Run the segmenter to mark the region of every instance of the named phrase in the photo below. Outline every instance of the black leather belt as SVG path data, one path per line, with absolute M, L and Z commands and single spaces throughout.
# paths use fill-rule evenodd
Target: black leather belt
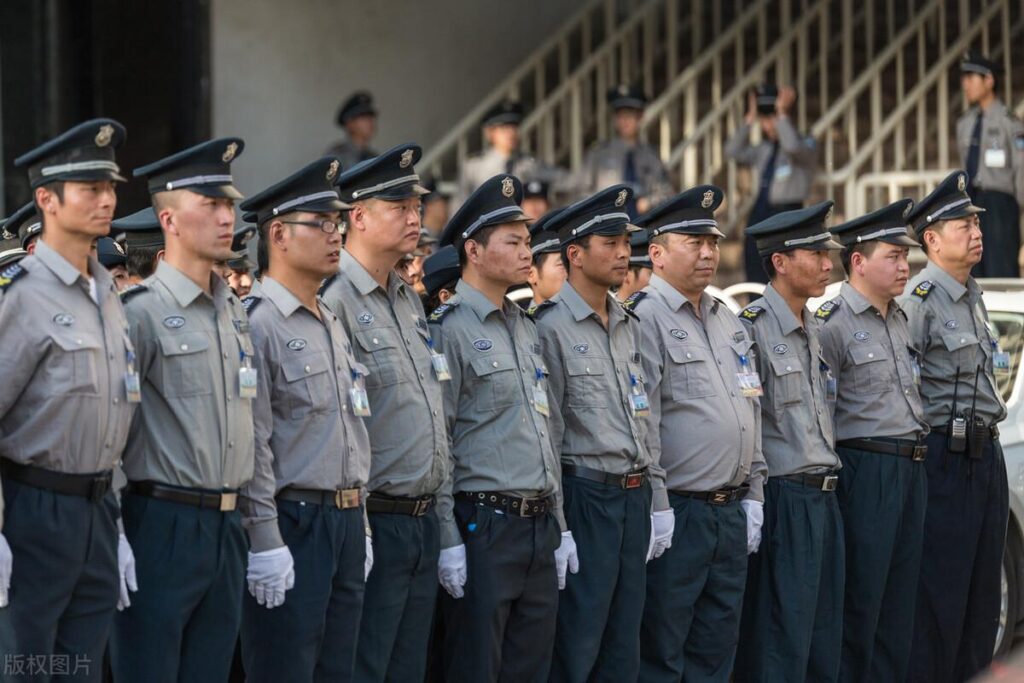
M 566 463 L 561 466 L 563 475 L 585 479 L 624 489 L 631 489 L 640 488 L 647 481 L 648 473 L 647 469 L 621 474 L 614 474 L 586 467 Z
M 238 490 L 211 490 L 170 486 L 149 481 L 128 482 L 125 491 L 130 493 L 155 499 L 225 512 L 234 511 L 237 507 Z
M 669 493 L 706 502 L 713 505 L 724 505 L 736 501 L 744 499 L 749 493 L 749 486 L 744 485 L 739 487 L 721 489 L 703 492 L 675 490 L 669 488 Z
M 286 487 L 277 493 L 276 497 L 283 500 L 319 505 L 326 507 L 333 507 L 339 509 L 346 509 L 360 507 L 360 489 L 356 488 L 330 490 L 308 489 Z
M 931 432 L 946 436 L 947 431 L 947 427 L 945 424 L 941 426 L 931 426 Z M 999 437 L 998 425 L 993 424 L 988 427 L 990 438 L 995 439 Z
M 51 491 L 59 494 L 83 497 L 95 502 L 101 501 L 112 488 L 112 471 L 88 474 L 64 473 L 24 464 L 20 464 L 5 458 L 0 458 L 0 476 L 33 487 Z
M 523 517 L 537 517 L 545 514 L 554 506 L 551 497 L 537 497 L 531 498 L 512 495 L 499 492 L 459 492 L 454 495 L 463 500 L 500 510 L 512 515 Z
M 831 492 L 836 490 L 839 478 L 838 473 L 830 472 L 815 474 L 804 473 L 779 476 L 775 478 L 796 482 L 808 487 L 827 492 Z
M 886 437 L 875 437 L 843 440 L 838 442 L 836 446 L 847 448 L 892 455 L 908 458 L 916 462 L 923 462 L 926 458 L 927 446 L 923 443 L 910 440 Z
M 371 492 L 366 501 L 366 510 L 370 513 L 399 514 L 417 517 L 426 515 L 433 507 L 436 501 L 435 496 L 425 496 L 418 498 L 393 497 Z

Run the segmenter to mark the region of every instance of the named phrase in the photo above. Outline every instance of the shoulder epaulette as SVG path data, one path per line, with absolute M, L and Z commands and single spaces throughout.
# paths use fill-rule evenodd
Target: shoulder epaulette
M 555 302 L 551 300 L 547 300 L 531 305 L 526 311 L 526 315 L 532 320 L 538 319 L 541 314 L 555 305 Z
M 637 291 L 631 295 L 625 300 L 622 303 L 623 308 L 635 315 L 635 310 L 640 301 L 642 301 L 647 295 L 647 293 L 643 291 Z
M 15 263 L 0 271 L 0 291 L 4 291 L 15 281 L 26 275 L 28 271 L 22 267 L 20 263 Z
M 764 311 L 765 307 L 751 305 L 742 310 L 739 315 L 740 319 L 751 323 L 757 319 Z
M 335 281 L 338 276 L 338 273 L 335 273 L 325 280 L 318 291 L 318 296 L 323 296 L 326 291 L 331 284 Z
M 913 289 L 912 294 L 922 300 L 926 300 L 933 288 L 933 282 L 925 280 L 921 282 Z
M 262 301 L 262 297 L 252 296 L 247 296 L 241 300 L 242 306 L 247 315 L 250 315 L 257 305 Z
M 457 301 L 450 301 L 439 306 L 427 317 L 430 323 L 441 323 L 448 314 L 457 307 L 458 303 Z
M 834 299 L 825 302 L 817 309 L 814 315 L 816 318 L 822 321 L 827 321 L 840 306 L 840 299 Z
M 128 287 L 120 292 L 119 295 L 122 303 L 125 303 L 138 294 L 148 289 L 146 285 L 141 283 L 137 283 Z

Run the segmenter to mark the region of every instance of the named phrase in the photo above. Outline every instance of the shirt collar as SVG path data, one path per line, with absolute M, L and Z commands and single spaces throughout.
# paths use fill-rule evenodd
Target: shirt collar
M 959 282 L 953 277 L 934 262 L 929 260 L 922 272 L 927 280 L 930 280 L 942 287 L 947 293 L 953 301 L 958 301 L 968 292 L 968 288 Z M 971 283 L 971 278 L 969 278 L 967 283 Z
M 483 293 L 462 279 L 459 279 L 456 286 L 456 292 L 460 298 L 459 303 L 471 309 L 481 322 L 485 321 L 487 317 L 493 313 L 500 311 Z M 510 308 L 506 307 L 501 310 L 506 313 Z
M 268 299 L 272 302 L 286 318 L 291 316 L 296 310 L 304 306 L 295 295 L 282 284 L 274 279 L 265 275 L 260 283 L 260 287 L 259 292 L 263 298 Z
M 858 314 L 862 313 L 870 308 L 875 308 L 866 298 L 847 281 L 844 281 L 841 286 L 840 293 L 840 297 L 848 306 L 853 313 Z
M 580 322 L 589 317 L 600 320 L 596 313 L 592 308 L 579 294 L 567 280 L 555 298 L 564 302 L 576 321 Z M 612 294 L 608 293 L 608 300 L 609 330 L 619 321 L 626 317 L 625 310 Z
M 765 287 L 764 298 L 769 306 L 775 314 L 783 334 L 789 334 L 798 329 L 803 327 L 802 323 L 795 317 L 784 298 L 777 291 L 770 283 Z
M 691 302 L 678 290 L 657 274 L 652 274 L 648 287 L 660 293 L 672 310 L 677 313 L 684 305 Z M 707 313 L 717 313 L 719 301 L 710 295 L 706 291 L 702 291 L 699 303 L 702 317 Z
M 74 266 L 55 250 L 48 246 L 41 240 L 37 240 L 34 254 L 60 281 L 69 286 L 75 283 L 83 275 Z M 90 256 L 90 273 L 97 274 L 98 261 L 94 267 L 92 258 Z
M 180 306 L 187 307 L 201 295 L 205 295 L 204 290 L 178 269 L 172 266 L 166 260 L 161 260 L 156 269 L 154 277 L 166 286 Z M 215 276 L 211 273 L 213 299 L 220 299 L 226 286 L 222 279 Z
M 339 269 L 344 272 L 362 296 L 368 295 L 376 289 L 381 288 L 378 282 L 373 278 L 365 267 L 347 250 L 342 249 L 340 254 Z M 393 271 L 388 274 L 387 292 L 390 297 L 398 291 L 405 288 L 405 283 Z

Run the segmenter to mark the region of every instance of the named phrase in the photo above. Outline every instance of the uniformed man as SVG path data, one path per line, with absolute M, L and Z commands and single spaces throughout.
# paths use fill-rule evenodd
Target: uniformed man
M 4 239 L 18 239 L 23 250 L 30 254 L 34 252 L 36 241 L 42 232 L 43 224 L 34 199 L 20 208 L 8 217 L 2 225 Z
M 566 280 L 566 269 L 561 257 L 561 244 L 558 233 L 549 229 L 552 220 L 560 210 L 556 209 L 548 212 L 530 225 L 532 263 L 527 282 L 533 291 L 532 304 L 539 304 L 553 297 L 560 291 Z
M 110 237 L 101 237 L 95 242 L 96 258 L 109 272 L 117 290 L 120 292 L 130 285 L 126 267 L 126 259 L 123 247 Z
M 748 332 L 728 307 L 704 291 L 716 274 L 721 236 L 713 214 L 724 198 L 720 188 L 705 185 L 690 189 L 638 218 L 636 223 L 651 235 L 650 255 L 655 271 L 648 286 L 628 301 L 640 319 L 643 332 L 642 360 L 650 404 L 646 442 L 652 458 L 664 468 L 668 499 L 676 519 L 671 547 L 647 565 L 647 596 L 640 638 L 642 659 L 640 681 L 729 681 L 737 644 L 748 554 L 757 550 L 763 513 L 763 484 L 768 472 L 761 451 L 760 382 L 756 380 L 756 355 Z
M 253 477 L 252 399 L 258 394 L 258 384 L 248 320 L 241 303 L 212 271 L 215 262 L 230 258 L 235 200 L 242 197 L 232 182 L 230 164 L 243 151 L 243 140 L 225 137 L 206 142 L 134 170 L 136 177 L 145 177 L 166 239 L 165 256 L 152 276 L 123 295 L 131 334 L 136 349 L 142 407 L 133 423 L 123 461 L 128 482 L 122 496 L 126 534 L 136 550 L 140 590 L 131 608 L 118 615 L 110 652 L 115 680 L 226 680 L 239 628 L 247 546 L 237 506 L 238 489 Z
M 626 184 L 633 189 L 634 199 L 627 208 L 631 215 L 644 212 L 667 199 L 673 194 L 673 187 L 668 172 L 655 149 L 650 145 L 640 140 L 640 122 L 648 100 L 642 89 L 623 84 L 608 90 L 607 101 L 613 113 L 614 138 L 598 143 L 588 151 L 582 167 L 583 181 L 583 191 L 589 194 L 614 184 Z
M 235 230 L 232 245 L 233 257 L 226 261 L 227 275 L 226 280 L 231 290 L 240 298 L 248 297 L 253 285 L 252 271 L 254 266 L 248 255 L 247 243 L 255 236 L 257 229 L 255 225 L 248 225 Z
M 445 407 L 454 465 L 452 488 L 438 504 L 442 533 L 439 580 L 451 598 L 445 613 L 448 680 L 482 681 L 547 679 L 554 640 L 559 588 L 564 587 L 566 572 L 579 570 L 571 531 L 566 529 L 559 489 L 560 467 L 549 435 L 551 409 L 544 364 L 535 325 L 520 308 L 504 297 L 510 287 L 524 282 L 530 271 L 528 216 L 521 210 L 522 186 L 514 176 L 499 175 L 487 181 L 470 196 L 444 229 L 441 242 L 459 249 L 463 272 L 454 297 L 430 314 L 431 334 L 449 369 L 450 379 L 444 383 Z
M 620 302 L 624 302 L 637 292 L 645 288 L 650 282 L 653 271 L 653 265 L 648 251 L 649 243 L 649 234 L 647 230 L 641 230 L 630 234 L 630 251 L 629 270 L 622 284 L 615 291 L 616 297 Z
M 727 142 L 725 148 L 726 155 L 740 165 L 754 168 L 757 172 L 758 189 L 754 205 L 748 218 L 748 227 L 757 224 L 779 212 L 799 209 L 809 195 L 816 170 L 817 150 L 813 138 L 801 136 L 790 118 L 790 113 L 796 100 L 796 91 L 791 87 L 778 88 L 771 84 L 761 84 L 749 96 L 749 106 L 743 125 L 736 130 Z M 752 237 L 748 232 L 744 250 L 744 260 L 747 281 L 768 282 L 768 277 L 762 266 L 762 258 Z M 760 126 L 761 140 L 756 146 L 750 142 L 750 132 L 756 120 Z
M 164 235 L 158 217 L 151 206 L 111 222 L 111 234 L 117 233 L 124 246 L 129 285 L 138 284 L 153 274 L 165 251 Z
M 455 289 L 461 274 L 458 251 L 451 244 L 442 247 L 425 259 L 423 276 L 422 281 L 425 289 L 426 305 L 432 311 L 455 295 Z
M 1006 416 L 1006 406 L 996 383 L 1009 375 L 1010 361 L 990 323 L 981 290 L 969 271 L 982 258 L 982 235 L 977 216 L 985 210 L 974 205 L 968 193 L 968 174 L 955 170 L 918 204 L 907 219 L 928 257 L 928 265 L 908 283 L 900 302 L 909 318 L 911 344 L 920 352 L 921 390 L 925 419 L 932 427 L 927 439 L 928 499 L 924 525 L 924 540 L 917 596 L 909 681 L 967 681 L 991 662 L 1000 615 L 1001 571 L 1008 514 L 1007 476 L 996 424 Z
M 451 197 L 450 191 L 441 183 L 436 182 L 433 178 L 427 177 L 421 184 L 429 192 L 422 197 L 423 204 L 422 217 L 422 227 L 436 237 L 439 236 L 449 218 L 449 204 Z
M 841 681 L 905 681 L 908 670 L 916 588 L 920 562 L 927 488 L 924 437 L 928 433 L 918 389 L 919 369 L 917 352 L 911 340 L 906 315 L 894 299 L 902 293 L 909 276 L 908 251 L 917 244 L 907 234 L 906 219 L 913 202 L 906 198 L 830 230 L 844 248 L 840 256 L 849 281 L 843 283 L 838 297 L 817 308 L 822 352 L 836 379 L 839 389 L 833 418 L 837 449 L 844 468 L 836 493 L 844 524 L 846 555 L 846 572 Z
M 358 91 L 353 93 L 343 102 L 338 111 L 336 120 L 339 127 L 345 129 L 346 139 L 337 143 L 327 150 L 327 155 L 339 158 L 342 170 L 346 170 L 358 163 L 377 156 L 377 152 L 372 149 L 371 144 L 376 131 L 376 123 L 377 111 L 374 105 L 372 93 L 364 91 Z
M 523 211 L 531 220 L 536 221 L 551 210 L 550 186 L 548 182 L 541 180 L 528 180 L 523 183 L 523 196 L 522 207 Z
M 473 191 L 487 180 L 497 174 L 502 174 L 548 182 L 550 191 L 553 185 L 566 182 L 566 174 L 564 170 L 551 167 L 532 156 L 520 150 L 519 126 L 524 116 L 524 110 L 519 102 L 505 100 L 497 104 L 486 113 L 481 123 L 488 148 L 466 160 L 461 169 L 453 206 L 457 209 Z
M 761 382 L 762 446 L 769 473 L 764 495 L 766 513 L 759 553 L 750 556 L 735 673 L 735 681 L 837 681 L 840 661 L 845 560 L 842 521 L 834 493 L 841 464 L 834 448 L 832 410 L 837 382 L 821 353 L 818 322 L 806 307 L 807 298 L 823 295 L 833 269 L 828 251 L 842 249 L 827 230 L 834 203 L 828 201 L 804 209 L 782 212 L 746 230 L 754 238 L 770 280 L 763 295 L 740 313 L 762 357 L 758 370 Z
M 614 185 L 561 211 L 548 227 L 560 235 L 563 259 L 567 264 L 568 280 L 556 296 L 534 309 L 549 379 L 552 441 L 562 463 L 565 517 L 579 547 L 580 574 L 569 578 L 560 598 L 552 681 L 637 680 L 640 657 L 639 633 L 645 590 L 645 560 L 660 555 L 671 542 L 673 518 L 660 475 L 645 446 L 643 417 L 649 409 L 641 362 L 640 326 L 634 314 L 619 304 L 608 290 L 621 284 L 628 269 L 630 231 L 636 231 L 624 209 L 633 191 L 624 185 Z M 656 485 L 652 517 L 652 474 Z
M 356 360 L 368 368 L 366 387 L 372 412 L 366 419 L 372 451 L 367 509 L 374 542 L 376 568 L 368 577 L 357 649 L 356 676 L 357 681 L 422 680 L 426 665 L 428 641 L 437 594 L 438 524 L 434 507 L 437 495 L 449 475 L 449 453 L 440 381 L 434 365 L 432 343 L 419 297 L 393 270 L 403 256 L 414 250 L 419 238 L 422 189 L 414 165 L 421 155 L 419 146 L 408 144 L 397 147 L 338 176 L 340 200 L 353 205 L 348 214 L 349 226 L 344 250 L 340 254 L 340 272 L 324 286 L 323 300 L 338 316 L 353 343 Z
M 131 546 L 118 528 L 119 508 L 111 488 L 112 470 L 122 454 L 136 402 L 134 350 L 126 331 L 127 322 L 111 277 L 90 253 L 95 239 L 108 233 L 116 205 L 115 182 L 123 181 L 114 152 L 125 141 L 125 128 L 109 118 L 87 121 L 17 158 L 14 165 L 26 169 L 45 231 L 32 254 L 0 271 L 0 373 L 5 387 L 0 394 L 0 582 L 0 640 L 4 681 L 46 681 L 62 672 L 61 661 L 82 680 L 101 681 L 103 656 L 115 610 L 132 604 L 129 592 L 137 587 Z
M 349 339 L 337 318 L 316 295 L 323 280 L 337 271 L 342 242 L 340 211 L 350 207 L 340 201 L 333 183 L 341 165 L 335 157 L 324 157 L 242 203 L 242 210 L 257 212 L 261 248 L 268 252 L 268 269 L 243 304 L 249 313 L 259 386 L 253 405 L 255 432 L 255 473 L 252 481 L 242 489 L 241 508 L 249 539 L 250 594 L 243 604 L 242 651 L 248 681 L 318 680 L 345 681 L 352 680 L 358 631 L 354 626 L 361 611 L 365 577 L 373 560 L 362 502 L 370 465 L 370 446 L 364 418 L 372 411 L 365 389 L 367 369 L 355 360 Z
M 971 51 L 966 54 L 960 66 L 962 90 L 970 107 L 956 122 L 956 137 L 961 159 L 969 181 L 968 189 L 974 205 L 987 210 L 979 215 L 984 245 L 981 261 L 971 270 L 974 277 L 1018 277 L 1021 241 L 1020 206 L 1024 199 L 1024 125 L 996 95 L 997 77 L 1003 76 L 999 65 L 976 52 Z

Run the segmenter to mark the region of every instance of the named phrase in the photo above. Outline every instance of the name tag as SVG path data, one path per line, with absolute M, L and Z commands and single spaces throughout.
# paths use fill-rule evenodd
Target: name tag
M 445 355 L 431 350 L 431 362 L 437 379 L 442 382 L 451 380 L 450 370 Z
M 125 384 L 127 401 L 130 403 L 141 403 L 141 391 L 139 375 L 135 371 L 130 371 L 125 374 Z
M 1005 374 L 1009 372 L 1010 368 L 1010 353 L 1003 351 L 995 351 L 993 354 L 993 364 L 994 372 L 998 374 Z
M 1005 150 L 994 148 L 985 150 L 985 165 L 990 168 L 1004 168 L 1006 165 L 1006 155 Z
M 741 371 L 737 373 L 738 384 L 742 396 L 750 398 L 763 396 L 763 390 L 759 376 L 756 372 L 754 372 L 746 355 L 740 356 Z
M 257 397 L 257 369 L 250 367 L 243 367 L 239 369 L 239 397 L 246 399 L 252 399 Z
M 632 412 L 635 417 L 644 417 L 650 415 L 650 404 L 642 380 L 635 375 L 630 375 L 631 386 L 630 399 Z
M 365 387 L 365 379 L 363 375 L 353 370 L 351 374 L 353 385 L 349 393 L 354 416 L 367 417 L 371 416 L 371 411 L 368 396 Z

